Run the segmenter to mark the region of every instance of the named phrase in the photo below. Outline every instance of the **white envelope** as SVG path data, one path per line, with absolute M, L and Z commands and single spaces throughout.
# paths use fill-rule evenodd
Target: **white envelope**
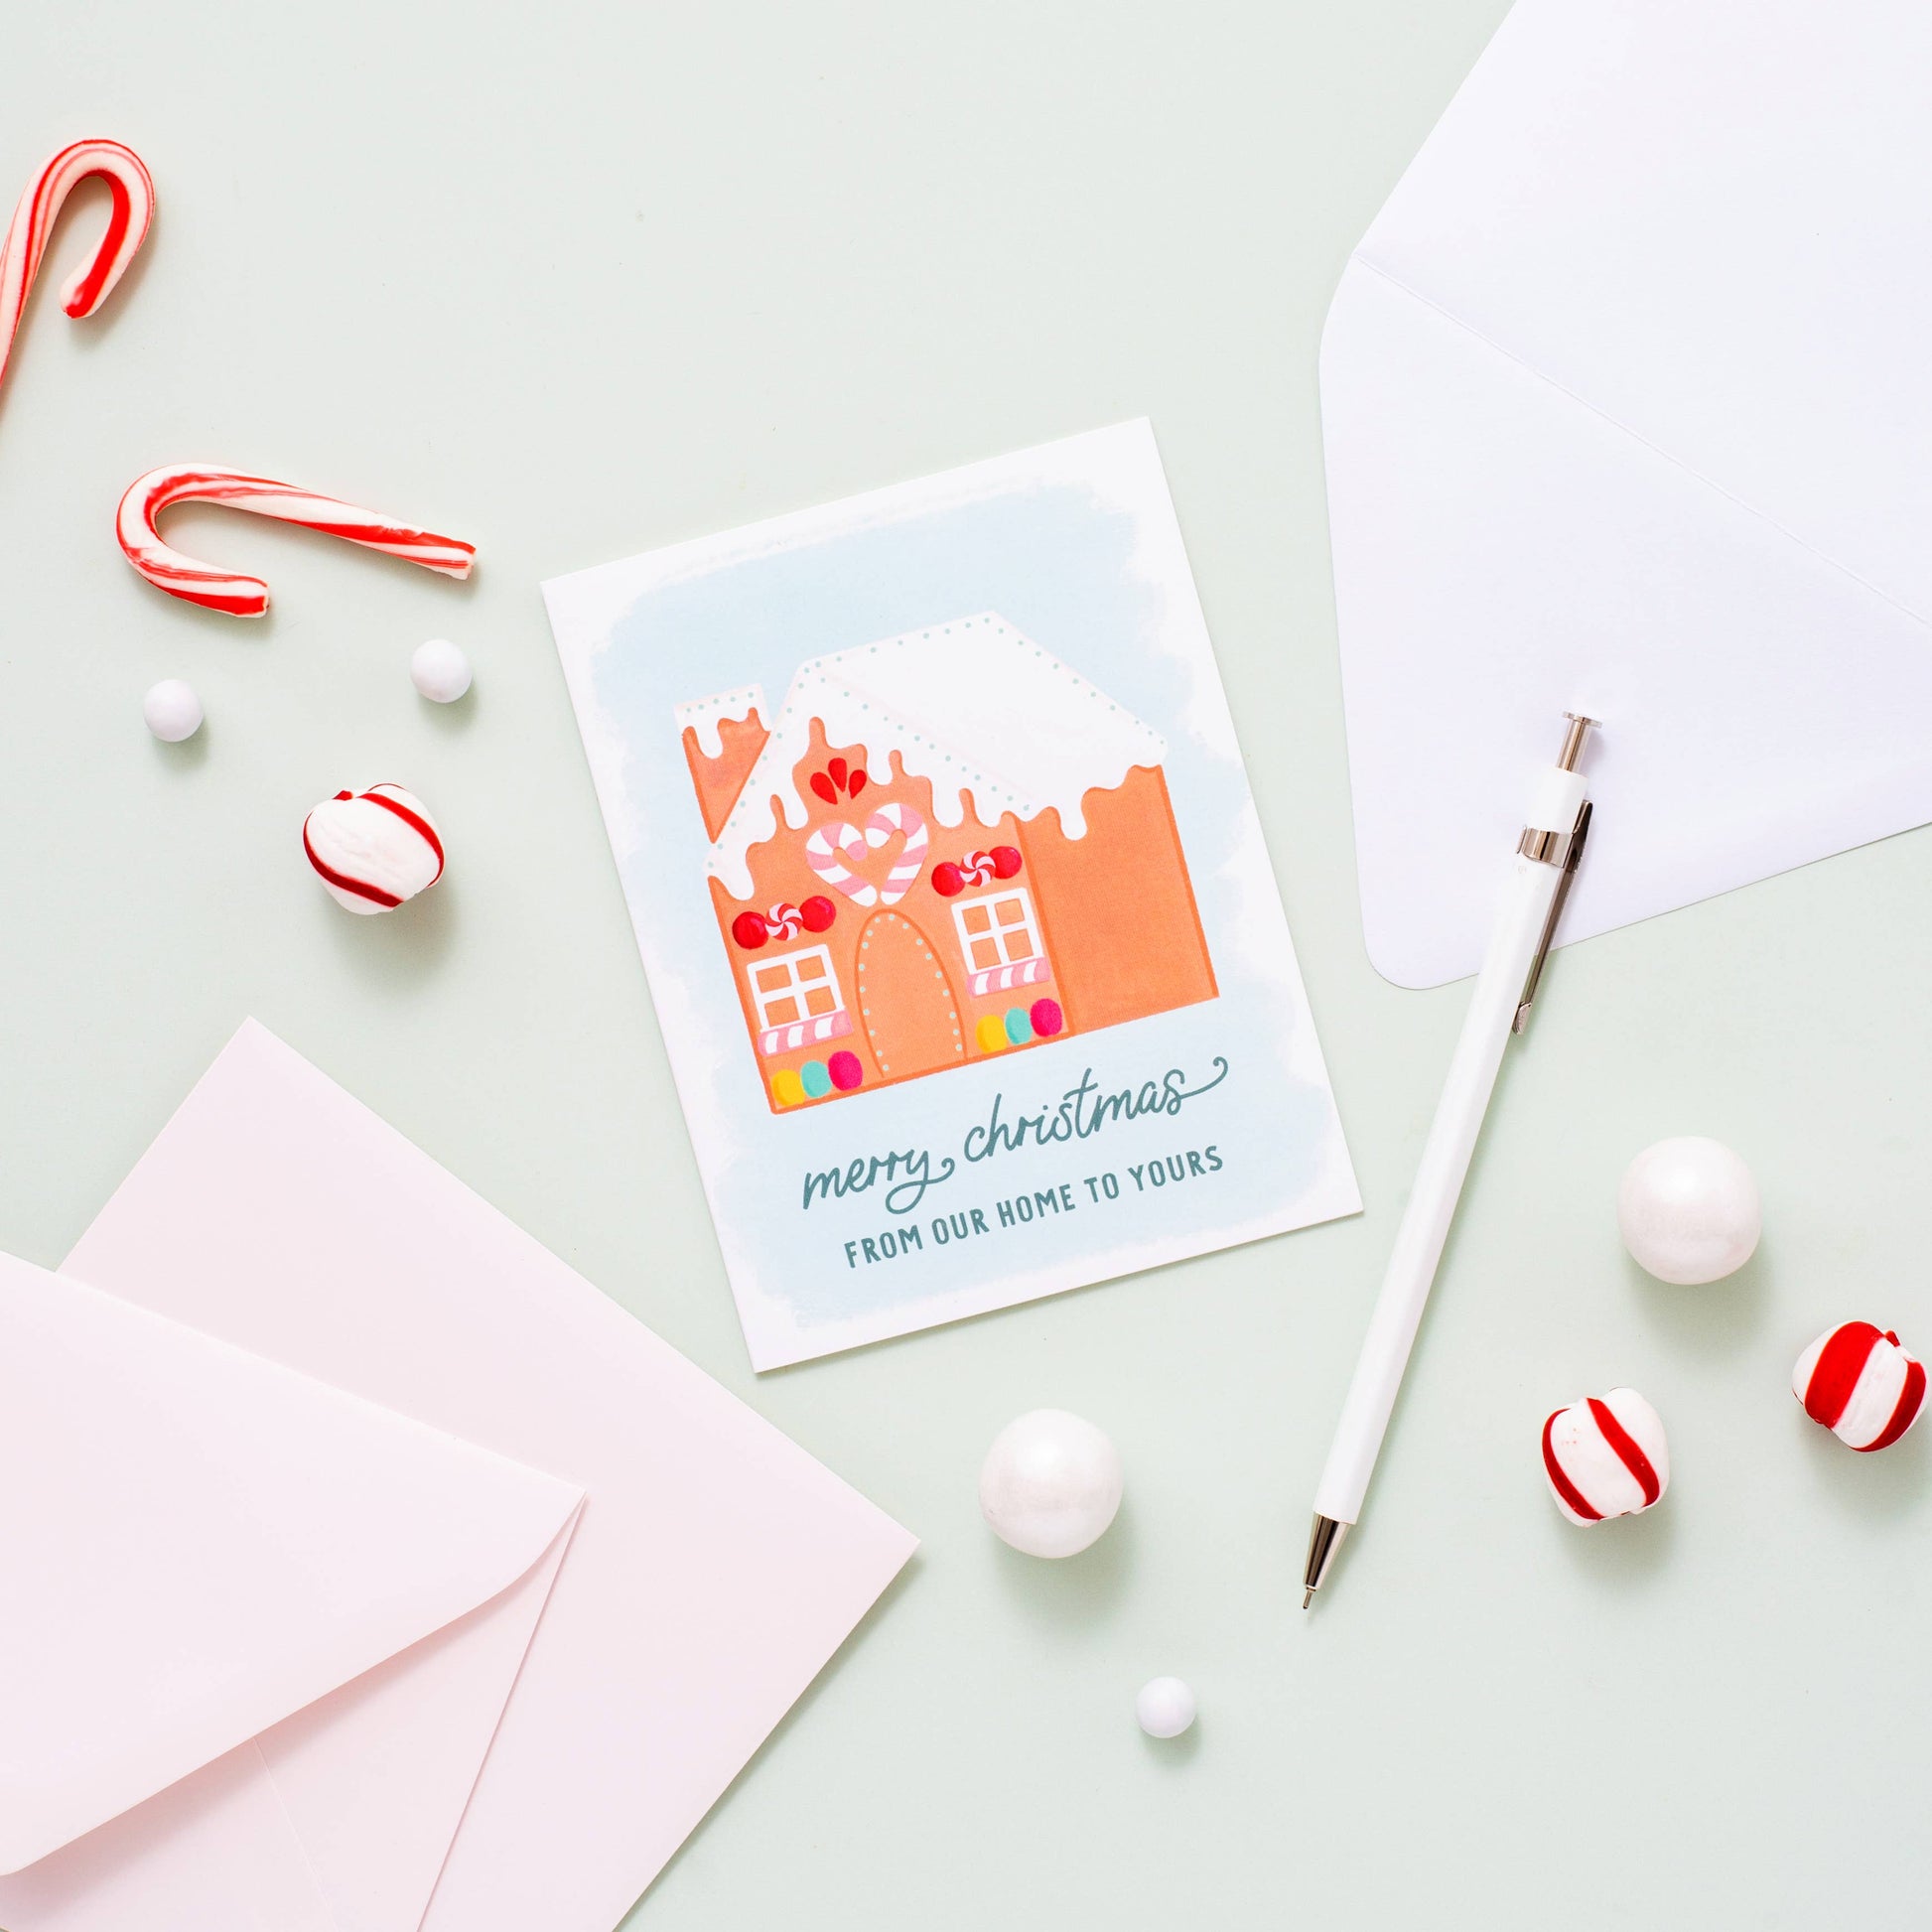
M 493 1673 L 470 1681 L 453 1717 L 475 1746 L 442 1795 L 452 1832 L 582 1501 L 582 1490 L 91 1289 L 0 1254 L 0 1871 L 31 1875 L 0 1880 L 0 1915 L 12 1932 L 69 1924 L 130 1928 L 163 1920 L 72 1885 L 69 1874 L 101 1852 L 50 1858 L 234 1752 L 204 1788 L 211 1807 L 274 1819 L 267 1767 L 296 1742 L 273 1727 L 474 1612 L 497 1613 L 531 1581 Z M 255 1897 L 313 1921 L 318 1895 L 302 1858 L 299 1796 L 279 1829 L 243 1831 Z M 202 1796 L 173 1794 L 163 1838 L 196 1834 Z
M 239 1502 L 208 1505 L 268 1566 L 262 1582 L 219 1571 L 244 1593 L 201 1634 L 187 1608 L 112 1675 L 120 1693 L 214 1678 L 223 1719 L 95 1795 L 92 1812 L 242 1736 L 276 1696 L 225 1691 L 222 1656 L 290 1657 L 273 1686 L 285 1709 L 340 1683 L 282 1723 L 0 1883 L 0 1927 L 28 1932 L 610 1932 L 909 1558 L 913 1538 L 260 1027 L 248 1022 L 226 1047 L 67 1260 L 62 1273 L 111 1294 L 85 1303 L 219 1353 L 223 1364 L 280 1362 L 323 1384 L 314 1401 L 438 1446 L 458 1480 L 509 1491 L 489 1533 L 481 1504 L 454 1494 L 400 1578 L 415 1593 L 368 1609 L 366 1640 L 312 1655 L 343 1587 L 299 1546 L 276 1548 L 259 1473 L 236 1466 Z M 434 1467 L 384 1499 L 371 1451 L 329 1478 L 371 1500 L 386 1553 L 421 1526 Z M 149 1410 L 133 1370 L 85 1384 L 78 1443 Z M 0 1553 L 33 1468 L 28 1447 L 0 1418 Z M 136 1618 L 150 1589 L 106 1557 L 87 1557 L 86 1591 L 119 1590 Z M 0 1329 L 0 1406 L 34 1364 Z M 8 1675 L 0 1661 L 0 1804 L 8 1803 Z M 40 1570 L 69 1561 L 61 1523 L 44 1519 Z M 174 1552 L 190 1574 L 214 1548 L 212 1529 Z M 8 1642 L 12 1553 L 0 1559 L 0 1644 Z M 314 1574 L 314 1603 L 274 1584 Z
M 1566 708 L 1605 722 L 1591 764 L 1597 821 L 1564 933 L 1586 937 L 1932 819 L 1932 8 L 1906 0 L 1520 0 L 1347 264 L 1323 336 L 1320 385 L 1364 926 L 1373 963 L 1400 985 L 1431 985 L 1475 969 L 1531 767 L 1554 757 Z

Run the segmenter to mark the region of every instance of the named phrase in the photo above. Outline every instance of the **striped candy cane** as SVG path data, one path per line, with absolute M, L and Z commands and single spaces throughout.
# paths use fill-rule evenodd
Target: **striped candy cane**
M 865 907 L 878 903 L 878 891 L 850 868 L 865 861 L 869 850 L 864 833 L 846 821 L 833 821 L 816 828 L 805 841 L 805 857 L 816 878 Z
M 904 843 L 879 894 L 880 904 L 890 906 L 900 900 L 918 878 L 924 866 L 928 845 L 926 822 L 916 810 L 895 801 L 879 806 L 867 820 L 866 845 L 875 849 L 883 847 L 895 832 L 902 834 Z
M 815 829 L 804 844 L 807 862 L 817 878 L 863 906 L 895 904 L 903 897 L 923 869 L 929 841 L 925 821 L 915 809 L 896 801 L 881 805 L 870 815 L 864 833 L 847 821 L 832 821 Z M 865 862 L 870 852 L 884 846 L 896 832 L 904 836 L 904 847 L 890 869 L 884 887 L 875 887 L 851 869 Z
M 242 617 L 260 617 L 269 608 L 268 586 L 259 578 L 201 565 L 163 542 L 155 525 L 161 511 L 187 501 L 217 503 L 334 535 L 459 579 L 468 577 L 476 554 L 474 545 L 426 531 L 282 483 L 205 466 L 181 465 L 158 469 L 137 480 L 122 496 L 117 518 L 117 536 L 128 561 L 150 583 L 184 601 Z
M 152 218 L 155 198 L 152 178 L 137 154 L 117 141 L 90 139 L 73 143 L 47 160 L 22 195 L 0 252 L 0 377 L 4 372 L 24 308 L 64 203 L 77 185 L 90 177 L 106 180 L 112 199 L 107 228 L 91 261 L 62 291 L 66 313 L 76 320 L 93 314 L 107 298 L 140 247 Z

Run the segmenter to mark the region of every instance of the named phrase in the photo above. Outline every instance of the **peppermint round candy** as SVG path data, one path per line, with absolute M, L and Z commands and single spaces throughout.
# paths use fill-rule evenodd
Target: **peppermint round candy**
M 316 807 L 303 823 L 305 856 L 332 896 L 348 910 L 367 914 L 394 908 L 435 883 L 443 872 L 445 855 L 439 828 L 421 800 L 399 785 L 384 782 L 357 794 L 345 789 Z
M 1585 1526 L 1612 1517 L 1642 1513 L 1660 1500 L 1669 1482 L 1668 1449 L 1663 1423 L 1649 1402 L 1632 1389 L 1618 1388 L 1601 1398 L 1587 1397 L 1550 1415 L 1542 1430 L 1542 1453 L 1546 1477 L 1559 1508 L 1571 1522 Z
M 1862 1320 L 1844 1323 L 1816 1339 L 1798 1360 L 1793 1374 L 1793 1391 L 1812 1420 L 1829 1429 L 1851 1448 L 1865 1453 L 1888 1447 L 1909 1431 L 1924 1406 L 1927 1379 L 1924 1367 L 1901 1346 L 1896 1335 Z

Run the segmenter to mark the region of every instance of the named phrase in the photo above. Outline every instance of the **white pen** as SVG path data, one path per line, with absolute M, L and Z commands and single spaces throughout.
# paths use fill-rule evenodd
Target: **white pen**
M 1560 761 L 1542 774 L 1517 849 L 1508 886 L 1454 1052 L 1319 1484 L 1305 1574 L 1307 1608 L 1360 1511 L 1438 1267 L 1508 1039 L 1523 1030 L 1551 941 L 1586 842 L 1591 810 L 1578 762 L 1594 720 L 1571 712 Z

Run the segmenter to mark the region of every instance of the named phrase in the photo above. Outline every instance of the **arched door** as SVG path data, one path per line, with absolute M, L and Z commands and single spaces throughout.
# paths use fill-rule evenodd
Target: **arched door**
M 862 1022 L 883 1079 L 913 1077 L 965 1062 L 966 1048 L 957 1005 L 935 950 L 915 924 L 901 913 L 881 909 L 861 931 L 857 982 Z

